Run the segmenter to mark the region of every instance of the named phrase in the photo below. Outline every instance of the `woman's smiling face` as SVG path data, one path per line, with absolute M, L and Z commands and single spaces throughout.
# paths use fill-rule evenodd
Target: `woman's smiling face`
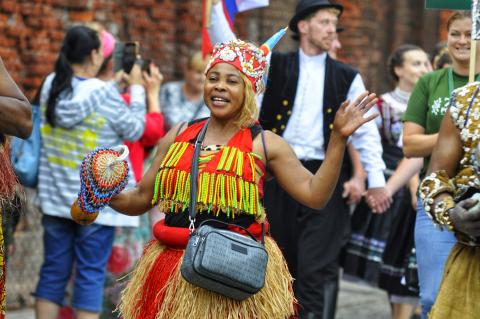
M 204 87 L 204 98 L 206 104 L 210 110 L 213 117 L 224 120 L 235 119 L 241 112 L 244 103 L 245 95 L 245 84 L 242 78 L 240 71 L 233 66 L 227 63 L 218 63 L 209 70 L 206 75 L 206 79 Z
M 448 31 L 447 44 L 448 50 L 453 60 L 456 60 L 456 62 L 464 63 L 469 61 L 470 57 L 471 36 L 472 26 L 472 20 L 468 18 L 461 18 L 453 21 L 450 26 Z

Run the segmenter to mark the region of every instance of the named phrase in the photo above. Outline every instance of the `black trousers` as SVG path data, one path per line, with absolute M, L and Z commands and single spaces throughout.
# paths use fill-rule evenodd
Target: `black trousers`
M 271 234 L 282 250 L 286 259 L 289 269 L 294 279 L 294 292 L 299 304 L 299 318 L 320 319 L 334 319 L 339 283 L 339 255 L 350 228 L 349 212 L 347 204 L 342 197 L 343 183 L 347 180 L 349 173 L 343 170 L 332 197 L 324 209 L 320 210 L 314 210 L 299 203 L 292 198 L 273 180 L 265 183 L 265 205 L 270 227 Z M 306 168 L 313 172 L 321 165 L 321 161 L 307 161 L 303 163 Z

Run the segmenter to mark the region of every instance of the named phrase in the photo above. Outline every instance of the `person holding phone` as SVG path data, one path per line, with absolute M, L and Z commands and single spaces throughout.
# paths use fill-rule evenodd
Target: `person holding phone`
M 191 121 L 200 118 L 208 117 L 210 113 L 203 100 L 204 71 L 208 62 L 208 57 L 202 57 L 201 51 L 197 51 L 188 57 L 188 61 L 184 68 L 184 80 L 170 82 L 162 85 L 159 98 L 160 102 L 165 118 L 165 123 L 167 128 L 172 127 L 181 122 L 186 121 Z
M 70 205 L 77 197 L 80 180 L 78 170 L 84 155 L 97 147 L 110 147 L 121 144 L 126 140 L 138 140 L 143 133 L 145 125 L 145 93 L 142 83 L 141 68 L 136 64 L 128 77 L 131 93 L 131 104 L 127 106 L 114 83 L 102 81 L 96 77 L 111 47 L 108 35 L 85 26 L 74 26 L 67 31 L 56 62 L 54 72 L 47 77 L 42 88 L 40 102 L 42 116 L 41 123 L 42 142 L 39 173 L 38 189 L 44 234 L 44 257 L 35 294 L 35 314 L 37 319 L 56 319 L 65 297 L 65 288 L 73 273 L 73 289 L 72 304 L 78 319 L 97 319 L 101 310 L 106 264 L 111 252 L 115 226 L 138 226 L 138 218 L 127 217 L 109 209 L 105 210 L 93 225 L 80 226 L 72 220 L 70 214 Z M 129 184 L 134 185 L 133 175 L 129 174 Z

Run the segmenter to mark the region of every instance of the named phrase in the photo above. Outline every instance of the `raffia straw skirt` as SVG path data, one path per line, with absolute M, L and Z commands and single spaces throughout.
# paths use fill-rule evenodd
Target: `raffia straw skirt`
M 295 314 L 295 301 L 292 288 L 292 280 L 282 253 L 272 238 L 266 237 L 265 245 L 269 256 L 266 273 L 265 286 L 260 292 L 243 301 L 237 301 L 192 285 L 183 279 L 180 273 L 180 268 L 184 250 L 168 248 L 156 240 L 151 241 L 146 247 L 143 255 L 132 274 L 129 283 L 123 292 L 119 310 L 124 319 L 205 319 L 285 319 Z
M 441 286 L 434 305 L 429 315 L 429 319 L 475 319 L 480 318 L 480 247 L 473 247 L 467 246 L 457 243 L 453 248 L 447 260 Z

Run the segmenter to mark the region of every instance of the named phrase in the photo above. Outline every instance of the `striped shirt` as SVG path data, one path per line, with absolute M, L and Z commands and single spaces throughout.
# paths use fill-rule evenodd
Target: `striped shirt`
M 87 79 L 73 78 L 72 83 L 73 91 L 69 94 L 61 94 L 58 99 L 55 111 L 55 128 L 48 124 L 45 116 L 46 104 L 54 74 L 49 74 L 42 88 L 40 103 L 42 112 L 42 120 L 41 129 L 42 143 L 39 172 L 39 196 L 41 209 L 44 214 L 66 218 L 70 218 L 70 206 L 77 197 L 80 186 L 79 167 L 85 155 L 96 147 L 110 147 L 122 144 L 124 140 L 135 141 L 142 136 L 145 124 L 146 103 L 144 90 L 142 86 L 136 85 L 131 86 L 131 103 L 130 107 L 126 105 L 114 84 L 105 82 L 95 78 Z M 115 226 L 138 226 L 138 218 L 119 214 L 109 207 L 105 207 L 101 212 L 95 222 L 102 225 Z M 128 187 L 134 186 L 134 180 L 130 170 Z

